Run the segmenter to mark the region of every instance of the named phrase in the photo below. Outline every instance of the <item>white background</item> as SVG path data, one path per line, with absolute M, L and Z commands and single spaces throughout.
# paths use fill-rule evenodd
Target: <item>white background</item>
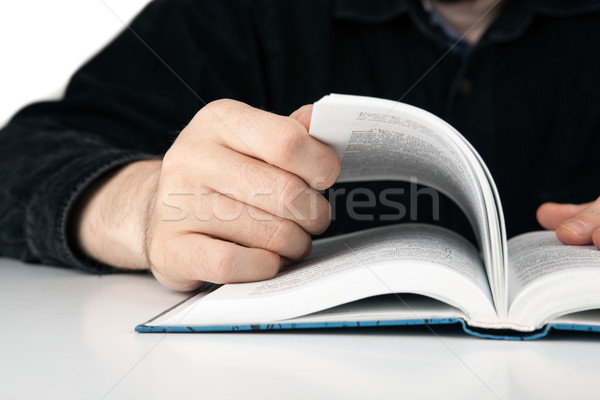
M 149 0 L 1 0 L 0 5 L 0 126 L 3 126 L 14 113 L 23 106 L 36 100 L 60 97 L 69 78 L 76 69 L 124 28 L 123 22 L 128 23 Z

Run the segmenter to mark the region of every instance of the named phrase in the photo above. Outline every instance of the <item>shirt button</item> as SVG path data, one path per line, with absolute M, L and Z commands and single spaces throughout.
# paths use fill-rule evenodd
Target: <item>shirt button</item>
M 464 79 L 460 82 L 459 87 L 459 91 L 462 95 L 466 95 L 470 94 L 473 88 L 473 82 L 467 79 Z

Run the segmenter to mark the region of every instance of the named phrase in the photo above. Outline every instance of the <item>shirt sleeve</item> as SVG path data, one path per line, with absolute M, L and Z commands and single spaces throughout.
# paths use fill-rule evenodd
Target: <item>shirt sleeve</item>
M 0 132 L 0 255 L 32 262 L 66 266 L 96 272 L 107 272 L 113 269 L 79 255 L 68 239 L 68 219 L 77 198 L 95 181 L 109 171 L 134 161 L 160 156 L 166 151 L 179 132 L 205 103 L 220 97 L 235 97 L 260 104 L 260 90 L 248 84 L 257 80 L 252 76 L 263 76 L 252 45 L 252 20 L 243 8 L 231 13 L 229 2 L 199 2 L 188 0 L 158 0 L 149 4 L 121 34 L 73 75 L 61 100 L 34 104 L 20 110 Z M 230 28 L 216 29 L 219 24 Z

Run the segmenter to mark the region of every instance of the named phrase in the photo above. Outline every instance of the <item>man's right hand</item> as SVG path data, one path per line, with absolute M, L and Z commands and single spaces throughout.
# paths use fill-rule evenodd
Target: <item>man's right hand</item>
M 307 134 L 313 106 L 304 106 L 288 117 L 272 114 L 232 100 L 220 100 L 211 103 L 199 111 L 178 137 L 161 161 L 143 161 L 130 164 L 100 182 L 81 199 L 81 210 L 75 222 L 78 243 L 85 253 L 101 262 L 127 269 L 151 269 L 157 279 L 166 286 L 178 290 L 193 290 L 204 282 L 228 283 L 262 280 L 274 277 L 286 260 L 298 260 L 307 255 L 311 247 L 310 234 L 322 233 L 330 223 L 330 204 L 317 190 L 326 189 L 336 181 L 340 171 L 340 162 L 336 152 Z

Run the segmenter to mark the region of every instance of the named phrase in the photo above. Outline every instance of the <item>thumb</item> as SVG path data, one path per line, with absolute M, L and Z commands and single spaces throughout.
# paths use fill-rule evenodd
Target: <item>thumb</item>
M 312 103 L 308 105 L 304 105 L 290 115 L 290 117 L 295 119 L 299 122 L 305 127 L 307 131 L 309 130 L 311 121 L 313 107 Z
M 579 245 L 596 244 L 600 249 L 600 197 L 596 201 L 579 205 L 567 204 L 562 205 L 553 203 L 546 203 L 539 207 L 537 214 L 538 220 L 542 226 L 548 229 L 556 229 L 556 233 L 559 240 L 566 244 Z

